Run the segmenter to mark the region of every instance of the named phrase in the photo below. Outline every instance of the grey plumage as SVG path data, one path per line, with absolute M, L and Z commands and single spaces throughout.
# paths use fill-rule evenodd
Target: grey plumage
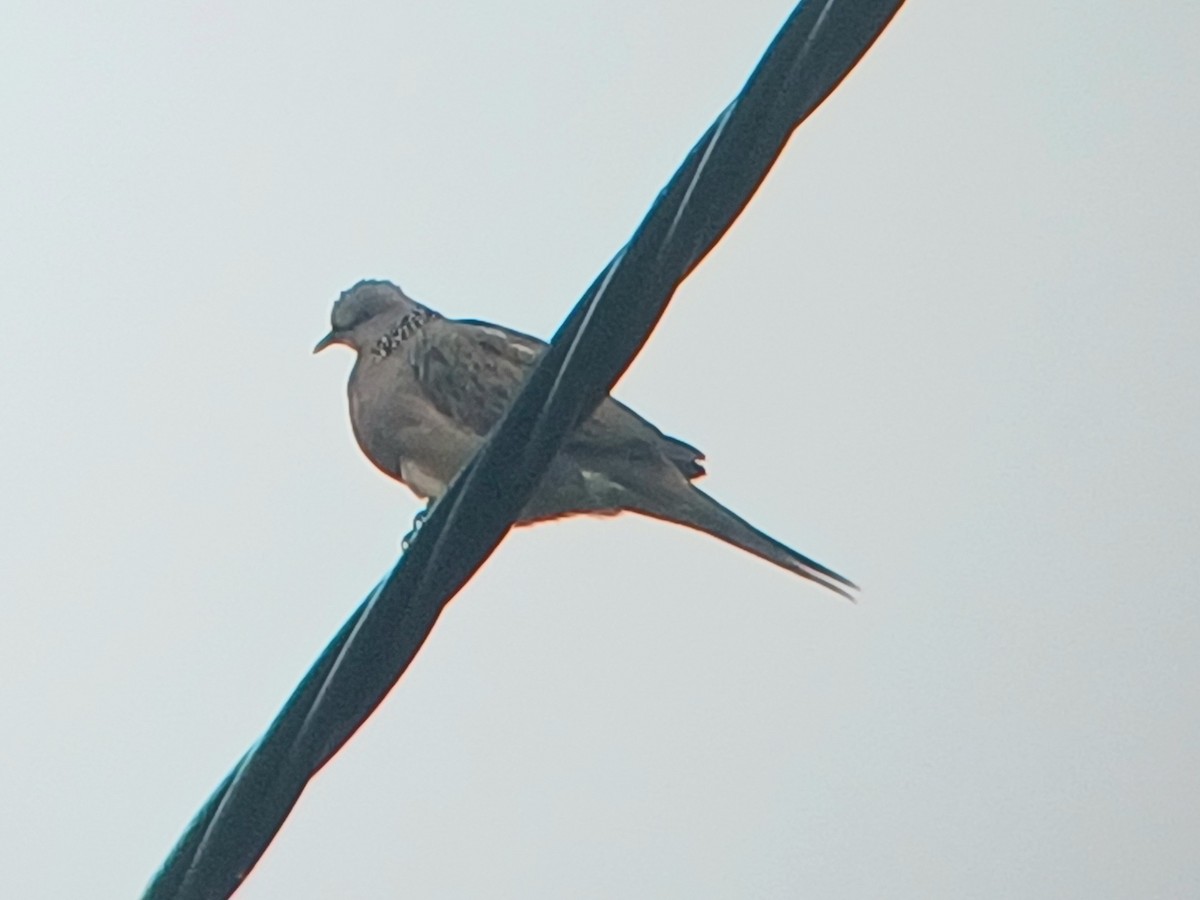
M 406 296 L 397 286 L 385 281 L 362 281 L 341 295 L 332 308 L 330 333 L 315 346 L 315 353 L 334 343 L 347 344 L 359 354 L 347 385 L 352 426 L 359 446 L 376 467 L 434 503 L 503 415 L 546 345 L 538 339 L 485 322 L 447 319 Z M 689 526 L 730 543 L 851 599 L 852 582 L 766 535 L 711 498 L 691 482 L 705 474 L 700 450 L 663 432 L 609 396 L 566 440 L 518 520 L 522 524 L 577 514 L 611 515 L 627 510 Z

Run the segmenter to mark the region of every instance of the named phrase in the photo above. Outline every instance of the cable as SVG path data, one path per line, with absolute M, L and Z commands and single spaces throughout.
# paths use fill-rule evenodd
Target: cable
M 230 897 L 262 855 L 311 778 L 343 746 L 397 682 L 432 629 L 443 608 L 503 539 L 566 435 L 595 408 L 637 354 L 680 283 L 717 242 L 747 204 L 792 133 L 849 72 L 903 4 L 903 0 L 801 0 L 739 94 L 710 127 L 660 194 L 628 243 L 601 272 L 570 313 L 500 424 L 430 513 L 409 549 L 336 634 L 266 731 L 201 808 L 146 890 L 144 900 L 207 900 Z

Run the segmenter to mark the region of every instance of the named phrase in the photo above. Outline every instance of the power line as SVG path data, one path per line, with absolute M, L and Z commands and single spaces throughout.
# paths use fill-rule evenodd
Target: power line
M 343 746 L 397 682 L 432 629 L 443 608 L 503 539 L 566 435 L 595 408 L 637 354 L 680 283 L 718 241 L 752 197 L 791 134 L 851 70 L 903 4 L 903 0 L 801 0 L 779 32 L 740 94 L 722 111 L 662 191 L 628 243 L 600 273 L 566 319 L 501 423 L 430 513 L 410 548 L 337 633 L 266 731 L 218 787 L 188 827 L 145 892 L 144 900 L 208 900 L 230 897 L 262 855 L 313 775 Z

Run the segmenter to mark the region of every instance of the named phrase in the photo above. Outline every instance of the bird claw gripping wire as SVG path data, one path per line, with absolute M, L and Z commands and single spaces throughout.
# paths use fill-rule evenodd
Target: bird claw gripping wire
M 407 552 L 413 542 L 416 538 L 430 511 L 430 507 L 427 507 L 417 512 L 414 517 L 411 530 L 405 535 L 401 542 L 401 548 L 402 552 Z

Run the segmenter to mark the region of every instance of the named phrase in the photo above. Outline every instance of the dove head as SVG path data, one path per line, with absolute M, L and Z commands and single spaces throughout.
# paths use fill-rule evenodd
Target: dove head
M 375 326 L 390 325 L 393 321 L 423 307 L 405 295 L 399 287 L 387 281 L 375 280 L 363 280 L 341 294 L 333 306 L 331 314 L 331 330 L 314 348 L 314 354 L 335 343 L 345 344 L 357 350 L 378 330 Z

